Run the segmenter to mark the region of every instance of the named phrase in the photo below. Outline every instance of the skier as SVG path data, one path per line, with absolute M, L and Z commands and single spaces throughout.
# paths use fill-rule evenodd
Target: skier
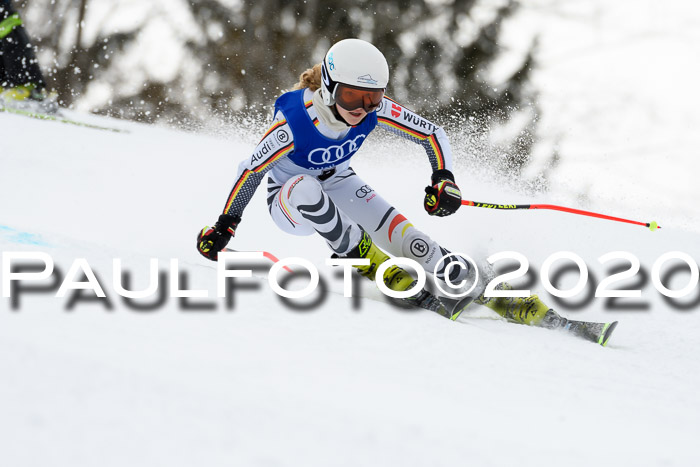
M 46 101 L 49 96 L 46 89 L 46 84 L 31 45 L 20 15 L 14 11 L 10 0 L 0 0 L 0 105 L 12 105 L 18 102 L 28 101 Z M 55 103 L 49 101 L 43 110 L 50 111 L 55 110 Z
M 355 267 L 360 274 L 374 281 L 378 266 L 389 259 L 383 248 L 392 255 L 412 259 L 439 280 L 472 285 L 475 277 L 474 268 L 465 258 L 451 253 L 415 226 L 353 171 L 349 164 L 370 132 L 379 127 L 422 145 L 426 151 L 432 170 L 429 186 L 425 189 L 424 208 L 430 216 L 447 216 L 455 213 L 461 205 L 461 193 L 453 175 L 450 144 L 443 129 L 384 95 L 389 79 L 388 63 L 382 53 L 370 43 L 357 39 L 345 39 L 331 46 L 321 63 L 304 72 L 294 90 L 283 94 L 276 100 L 273 121 L 251 156 L 240 163 L 233 187 L 215 226 L 202 228 L 197 237 L 197 251 L 212 261 L 236 233 L 244 210 L 264 176 L 268 175 L 267 202 L 270 215 L 279 228 L 294 235 L 309 235 L 317 233 L 324 238 L 335 257 L 367 259 L 369 264 Z M 439 298 L 423 290 L 404 300 L 411 304 L 435 311 L 454 320 L 471 300 L 490 308 L 510 321 L 549 328 L 571 327 L 574 322 L 560 316 L 548 307 L 535 295 L 525 298 L 484 298 L 482 281 L 472 294 L 453 310 L 447 310 Z M 389 289 L 399 292 L 414 288 L 415 280 L 406 270 L 394 265 L 385 270 L 382 280 Z M 587 326 L 578 333 L 604 345 L 614 325 L 600 324 L 600 329 Z M 459 267 L 446 268 L 451 263 L 456 263 Z

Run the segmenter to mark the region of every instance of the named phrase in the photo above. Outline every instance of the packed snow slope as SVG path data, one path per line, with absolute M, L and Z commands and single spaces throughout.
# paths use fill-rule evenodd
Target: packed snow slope
M 465 207 L 449 218 L 433 219 L 422 211 L 423 188 L 429 178 L 429 165 L 420 147 L 398 142 L 395 137 L 373 135 L 355 159 L 354 169 L 419 227 L 449 248 L 479 259 L 503 251 L 516 251 L 528 257 L 532 280 L 526 285 L 563 314 L 580 320 L 621 321 L 607 349 L 557 332 L 509 324 L 483 309 L 468 312 L 455 323 L 428 312 L 402 312 L 382 301 L 371 283 L 358 283 L 362 299 L 343 298 L 342 281 L 324 262 L 330 253 L 318 237 L 295 238 L 278 231 L 267 215 L 263 189 L 256 194 L 230 247 L 240 250 L 268 250 L 281 258 L 300 256 L 316 264 L 329 291 L 322 302 L 302 309 L 284 305 L 268 285 L 264 268 L 251 279 L 237 279 L 231 306 L 216 297 L 217 267 L 195 251 L 196 231 L 215 221 L 226 199 L 239 161 L 253 149 L 249 140 L 199 135 L 85 116 L 77 117 L 127 130 L 113 133 L 0 113 L 3 141 L 0 157 L 0 243 L 3 253 L 43 252 L 55 260 L 55 273 L 45 281 L 20 281 L 21 289 L 0 302 L 0 466 L 279 466 L 628 465 L 698 465 L 696 442 L 700 434 L 700 354 L 698 350 L 700 290 L 687 265 L 673 260 L 662 265 L 665 286 L 676 291 L 691 286 L 687 297 L 667 301 L 653 286 L 653 265 L 666 251 L 678 251 L 700 261 L 699 235 L 664 223 L 664 207 L 651 207 L 644 221 L 656 220 L 664 228 L 655 232 L 636 226 L 549 211 L 499 211 Z M 157 290 L 166 290 L 170 259 L 178 259 L 181 289 L 203 291 L 208 297 L 181 301 L 168 295 L 124 302 L 115 289 L 112 266 L 117 257 L 131 277 L 130 290 L 146 289 L 150 259 L 157 259 L 164 276 Z M 547 257 L 562 250 L 580 255 L 590 269 L 589 286 L 573 298 L 557 300 L 545 291 L 539 273 Z M 507 203 L 565 203 L 544 195 L 533 196 L 503 189 L 458 164 L 456 177 L 466 199 Z M 603 278 L 630 266 L 622 259 L 601 265 L 597 258 L 613 251 L 627 251 L 640 259 L 641 271 L 610 288 L 641 289 L 641 297 L 611 300 L 591 296 Z M 68 290 L 64 298 L 56 297 L 57 288 L 82 257 L 108 297 L 97 300 L 92 290 Z M 555 283 L 564 291 L 578 282 L 577 271 L 565 270 Z M 613 205 L 586 208 L 624 217 Z M 288 286 L 303 287 L 303 277 Z

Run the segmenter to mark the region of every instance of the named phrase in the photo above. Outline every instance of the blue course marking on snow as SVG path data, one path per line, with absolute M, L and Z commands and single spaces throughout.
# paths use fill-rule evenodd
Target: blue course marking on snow
M 51 246 L 42 240 L 38 235 L 26 232 L 22 232 L 4 225 L 0 225 L 0 236 L 4 239 L 15 243 L 39 246 Z

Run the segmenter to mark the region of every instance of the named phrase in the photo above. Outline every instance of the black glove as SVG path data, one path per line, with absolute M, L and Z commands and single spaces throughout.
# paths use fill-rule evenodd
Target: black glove
M 199 252 L 205 257 L 213 261 L 217 261 L 218 253 L 225 248 L 233 235 L 234 237 L 236 227 L 240 221 L 240 217 L 226 214 L 219 215 L 218 220 L 213 228 L 208 226 L 201 230 L 197 238 L 197 247 Z
M 461 205 L 461 192 L 458 186 L 454 182 L 454 176 L 449 170 L 441 169 L 433 172 L 431 179 L 432 185 L 425 188 L 424 208 L 430 215 L 443 216 L 447 216 L 453 214 Z

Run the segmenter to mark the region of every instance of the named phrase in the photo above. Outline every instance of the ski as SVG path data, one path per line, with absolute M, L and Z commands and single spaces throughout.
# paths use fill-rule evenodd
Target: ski
M 399 306 L 409 308 L 419 308 L 434 312 L 454 322 L 468 306 L 473 302 L 473 298 L 468 296 L 458 299 L 450 298 L 443 296 L 437 296 L 424 288 L 416 294 L 406 298 L 392 298 L 390 301 Z M 550 309 L 546 316 L 545 321 L 541 326 L 548 329 L 560 329 L 575 336 L 605 347 L 617 325 L 617 321 L 610 323 L 600 323 L 570 320 L 559 315 Z M 268 251 L 259 251 L 267 259 L 273 263 L 277 263 L 279 259 Z M 238 250 L 225 248 L 223 252 L 234 252 Z M 293 271 L 288 267 L 284 265 L 284 269 L 293 274 Z M 408 289 L 412 289 L 418 281 L 414 281 Z
M 119 133 L 128 133 L 128 130 L 91 124 L 89 123 L 70 119 L 63 116 L 58 113 L 54 114 L 44 113 L 10 107 L 0 105 L 0 112 L 7 112 L 13 114 L 20 115 L 40 120 L 53 121 L 88 128 Z
M 447 312 L 443 316 L 455 321 L 461 314 L 473 301 L 473 297 L 463 297 L 458 299 L 450 298 L 442 296 L 435 296 L 442 303 L 443 309 Z
M 460 300 L 454 300 L 443 297 L 439 297 L 433 294 L 426 289 L 422 289 L 419 293 L 411 297 L 400 299 L 394 299 L 401 304 L 406 304 L 412 307 L 417 307 L 438 313 L 440 315 L 453 321 L 455 321 L 459 316 L 467 307 L 472 301 L 472 297 L 467 297 Z
M 609 340 L 618 323 L 617 321 L 610 323 L 599 323 L 571 320 L 567 320 L 561 326 L 563 330 L 573 335 L 598 344 L 605 347 Z

